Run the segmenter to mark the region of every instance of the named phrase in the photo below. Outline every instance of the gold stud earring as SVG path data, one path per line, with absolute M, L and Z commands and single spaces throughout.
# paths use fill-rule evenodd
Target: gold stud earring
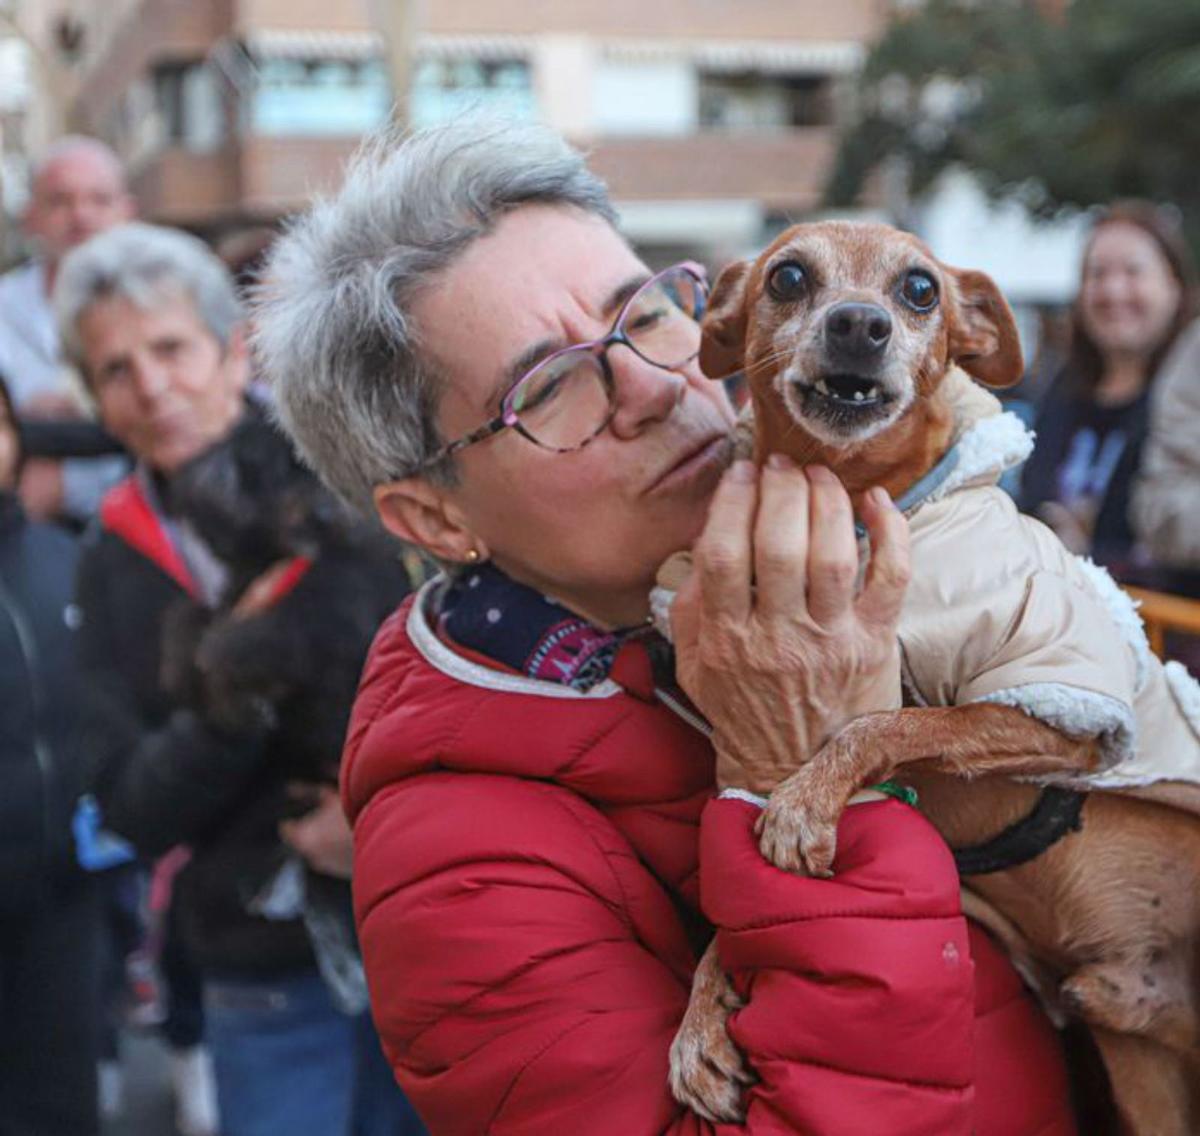
M 475 564 L 480 560 L 480 554 L 478 550 L 472 547 L 465 554 L 466 563 Z

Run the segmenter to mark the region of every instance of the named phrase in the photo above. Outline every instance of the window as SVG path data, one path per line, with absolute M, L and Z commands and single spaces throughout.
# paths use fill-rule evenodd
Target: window
M 316 59 L 265 59 L 257 66 L 257 84 L 250 97 L 250 128 L 256 133 L 272 136 L 341 136 L 367 133 L 386 122 L 392 100 L 389 81 L 382 61 L 373 59 L 355 60 Z
M 529 65 L 525 60 L 428 59 L 418 63 L 413 78 L 410 111 L 412 124 L 419 127 L 445 121 L 469 109 L 481 107 L 519 118 L 533 118 L 537 114 Z
M 611 136 L 686 136 L 695 132 L 697 123 L 697 78 L 694 67 L 684 60 L 609 60 L 596 69 L 593 92 L 594 122 L 597 134 Z
M 719 130 L 777 130 L 832 124 L 832 83 L 828 76 L 781 76 L 750 72 L 739 73 L 701 74 L 699 89 L 699 119 L 701 128 Z
M 162 138 L 170 145 L 176 145 L 197 151 L 208 151 L 220 146 L 225 134 L 225 111 L 217 74 L 202 61 L 163 64 L 155 68 L 153 75 L 154 105 L 160 121 Z

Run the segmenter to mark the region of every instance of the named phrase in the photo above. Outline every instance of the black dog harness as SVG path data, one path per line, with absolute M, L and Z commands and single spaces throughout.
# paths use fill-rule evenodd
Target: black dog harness
M 1037 857 L 1065 836 L 1082 828 L 1082 809 L 1087 793 L 1056 787 L 1048 787 L 1043 789 L 1031 812 L 1005 829 L 992 839 L 978 845 L 954 850 L 953 854 L 960 876 L 985 874 L 1003 870 L 1023 864 Z

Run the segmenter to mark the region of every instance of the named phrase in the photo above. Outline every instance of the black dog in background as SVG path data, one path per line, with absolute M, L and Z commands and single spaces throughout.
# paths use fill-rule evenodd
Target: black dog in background
M 257 411 L 250 412 L 225 440 L 184 466 L 170 481 L 170 506 L 176 520 L 189 525 L 224 566 L 229 575 L 215 610 L 186 601 L 169 614 L 164 631 L 163 686 L 176 699 L 194 707 L 207 722 L 232 734 L 269 726 L 277 735 L 275 748 L 289 755 L 280 773 L 291 781 L 335 781 L 350 710 L 369 644 L 383 619 L 393 611 L 410 587 L 396 544 L 358 520 L 299 462 L 286 438 Z M 243 610 L 254 588 L 261 590 L 249 613 Z M 282 592 L 274 602 L 261 603 L 273 590 Z
M 411 587 L 398 544 L 358 520 L 297 460 L 288 440 L 256 409 L 251 409 L 227 439 L 181 468 L 166 488 L 168 509 L 178 525 L 192 529 L 228 574 L 215 609 L 182 599 L 165 618 L 161 680 L 166 693 L 221 733 L 262 736 L 264 759 L 247 806 L 229 821 L 240 831 L 239 856 L 227 865 L 246 911 L 267 919 L 303 919 L 320 968 L 342 1008 L 355 1013 L 365 1006 L 366 992 L 354 938 L 348 884 L 308 870 L 278 836 L 279 821 L 305 813 L 315 803 L 312 797 L 291 795 L 295 784 L 335 784 L 350 712 L 366 654 L 377 629 Z

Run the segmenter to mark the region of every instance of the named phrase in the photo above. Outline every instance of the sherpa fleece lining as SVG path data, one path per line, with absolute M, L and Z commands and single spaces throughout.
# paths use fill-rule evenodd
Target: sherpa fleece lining
M 1131 708 L 1127 704 L 1106 695 L 1061 683 L 1029 683 L 996 691 L 973 700 L 1012 706 L 1071 737 L 1082 738 L 1097 738 L 1101 745 L 1102 771 L 1112 768 L 1136 753 L 1136 721 Z M 1060 780 L 1056 777 L 1036 780 Z M 1063 781 L 1075 785 L 1075 780 Z

